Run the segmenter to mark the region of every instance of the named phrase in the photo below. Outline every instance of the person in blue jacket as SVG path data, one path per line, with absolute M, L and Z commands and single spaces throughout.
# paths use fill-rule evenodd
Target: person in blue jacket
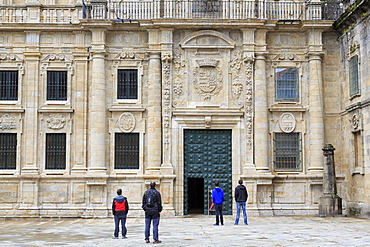
M 224 192 L 219 186 L 219 181 L 215 181 L 214 184 L 215 184 L 215 188 L 212 191 L 212 201 L 214 205 L 216 214 L 216 222 L 214 225 L 214 226 L 218 226 L 220 222 L 222 226 L 224 224 L 222 210 L 222 206 L 224 199 Z

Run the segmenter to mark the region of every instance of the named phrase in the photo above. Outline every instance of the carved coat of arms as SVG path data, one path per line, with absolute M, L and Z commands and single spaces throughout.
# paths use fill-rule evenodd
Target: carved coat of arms
M 196 61 L 198 64 L 193 73 L 193 83 L 195 87 L 197 93 L 203 96 L 205 100 L 210 100 L 211 96 L 217 95 L 222 88 L 222 72 L 218 65 L 219 61 L 214 59 L 201 59 Z

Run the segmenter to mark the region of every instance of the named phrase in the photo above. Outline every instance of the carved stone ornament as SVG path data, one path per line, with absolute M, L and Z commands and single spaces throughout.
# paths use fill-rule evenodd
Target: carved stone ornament
M 201 59 L 195 61 L 200 65 L 194 69 L 193 76 L 193 83 L 198 94 L 202 95 L 204 98 L 204 100 L 210 100 L 212 96 L 216 95 L 222 88 L 222 71 L 218 67 L 219 61 L 214 59 Z
M 352 130 L 355 131 L 360 130 L 360 116 L 358 114 L 354 114 L 350 119 L 351 125 L 352 126 Z
M 290 133 L 293 132 L 296 126 L 296 121 L 294 115 L 290 113 L 283 113 L 280 117 L 279 121 L 279 125 L 281 130 L 286 133 Z
M 50 54 L 46 56 L 41 60 L 44 61 L 62 61 L 62 62 L 66 61 L 70 61 L 70 59 L 68 59 L 65 55 L 61 54 Z
M 136 53 L 132 52 L 122 52 L 118 54 L 115 58 L 116 59 L 133 59 L 138 58 L 138 55 Z
M 56 130 L 56 129 L 60 129 L 64 128 L 66 121 L 66 119 L 60 114 L 51 114 L 50 113 L 49 118 L 46 119 L 47 126 L 48 128 Z
M 134 118 L 133 114 L 129 113 L 125 112 L 127 113 L 122 113 L 119 118 L 117 123 L 118 125 L 118 126 L 122 132 L 131 132 L 134 130 L 136 122 L 135 117 Z
M 17 55 L 13 54 L 0 54 L 0 60 L 4 60 L 15 61 L 19 61 L 21 60 Z
M 4 114 L 0 119 L 0 129 L 16 129 L 17 127 L 15 118 L 10 116 L 9 114 Z
M 279 54 L 272 59 L 275 60 L 291 60 L 291 61 L 295 60 L 299 60 L 299 59 L 295 54 L 287 53 L 281 53 L 283 54 Z

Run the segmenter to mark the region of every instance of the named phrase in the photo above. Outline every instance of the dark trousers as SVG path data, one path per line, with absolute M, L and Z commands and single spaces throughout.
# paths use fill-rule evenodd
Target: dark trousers
M 150 232 L 151 222 L 153 222 L 153 238 L 154 240 L 158 240 L 159 239 L 158 234 L 158 228 L 160 219 L 160 215 L 159 213 L 155 211 L 151 212 L 152 211 L 146 211 L 145 214 L 145 240 L 149 240 Z
M 216 225 L 219 225 L 220 222 L 222 226 L 224 222 L 223 221 L 222 206 L 223 205 L 214 205 L 215 209 L 216 217 Z
M 126 225 L 125 227 L 126 219 L 126 215 L 121 215 L 119 216 L 115 215 L 114 218 L 115 223 L 115 227 L 114 236 L 117 237 L 118 237 L 119 231 L 119 223 L 121 222 L 122 233 L 122 237 L 125 236 L 126 236 L 127 232 Z

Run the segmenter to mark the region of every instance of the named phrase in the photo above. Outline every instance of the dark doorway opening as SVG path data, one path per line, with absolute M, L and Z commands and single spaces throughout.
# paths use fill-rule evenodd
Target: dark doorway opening
M 188 187 L 188 192 L 187 190 L 188 196 L 188 214 L 204 214 L 204 179 L 202 178 L 189 178 L 187 179 Z

